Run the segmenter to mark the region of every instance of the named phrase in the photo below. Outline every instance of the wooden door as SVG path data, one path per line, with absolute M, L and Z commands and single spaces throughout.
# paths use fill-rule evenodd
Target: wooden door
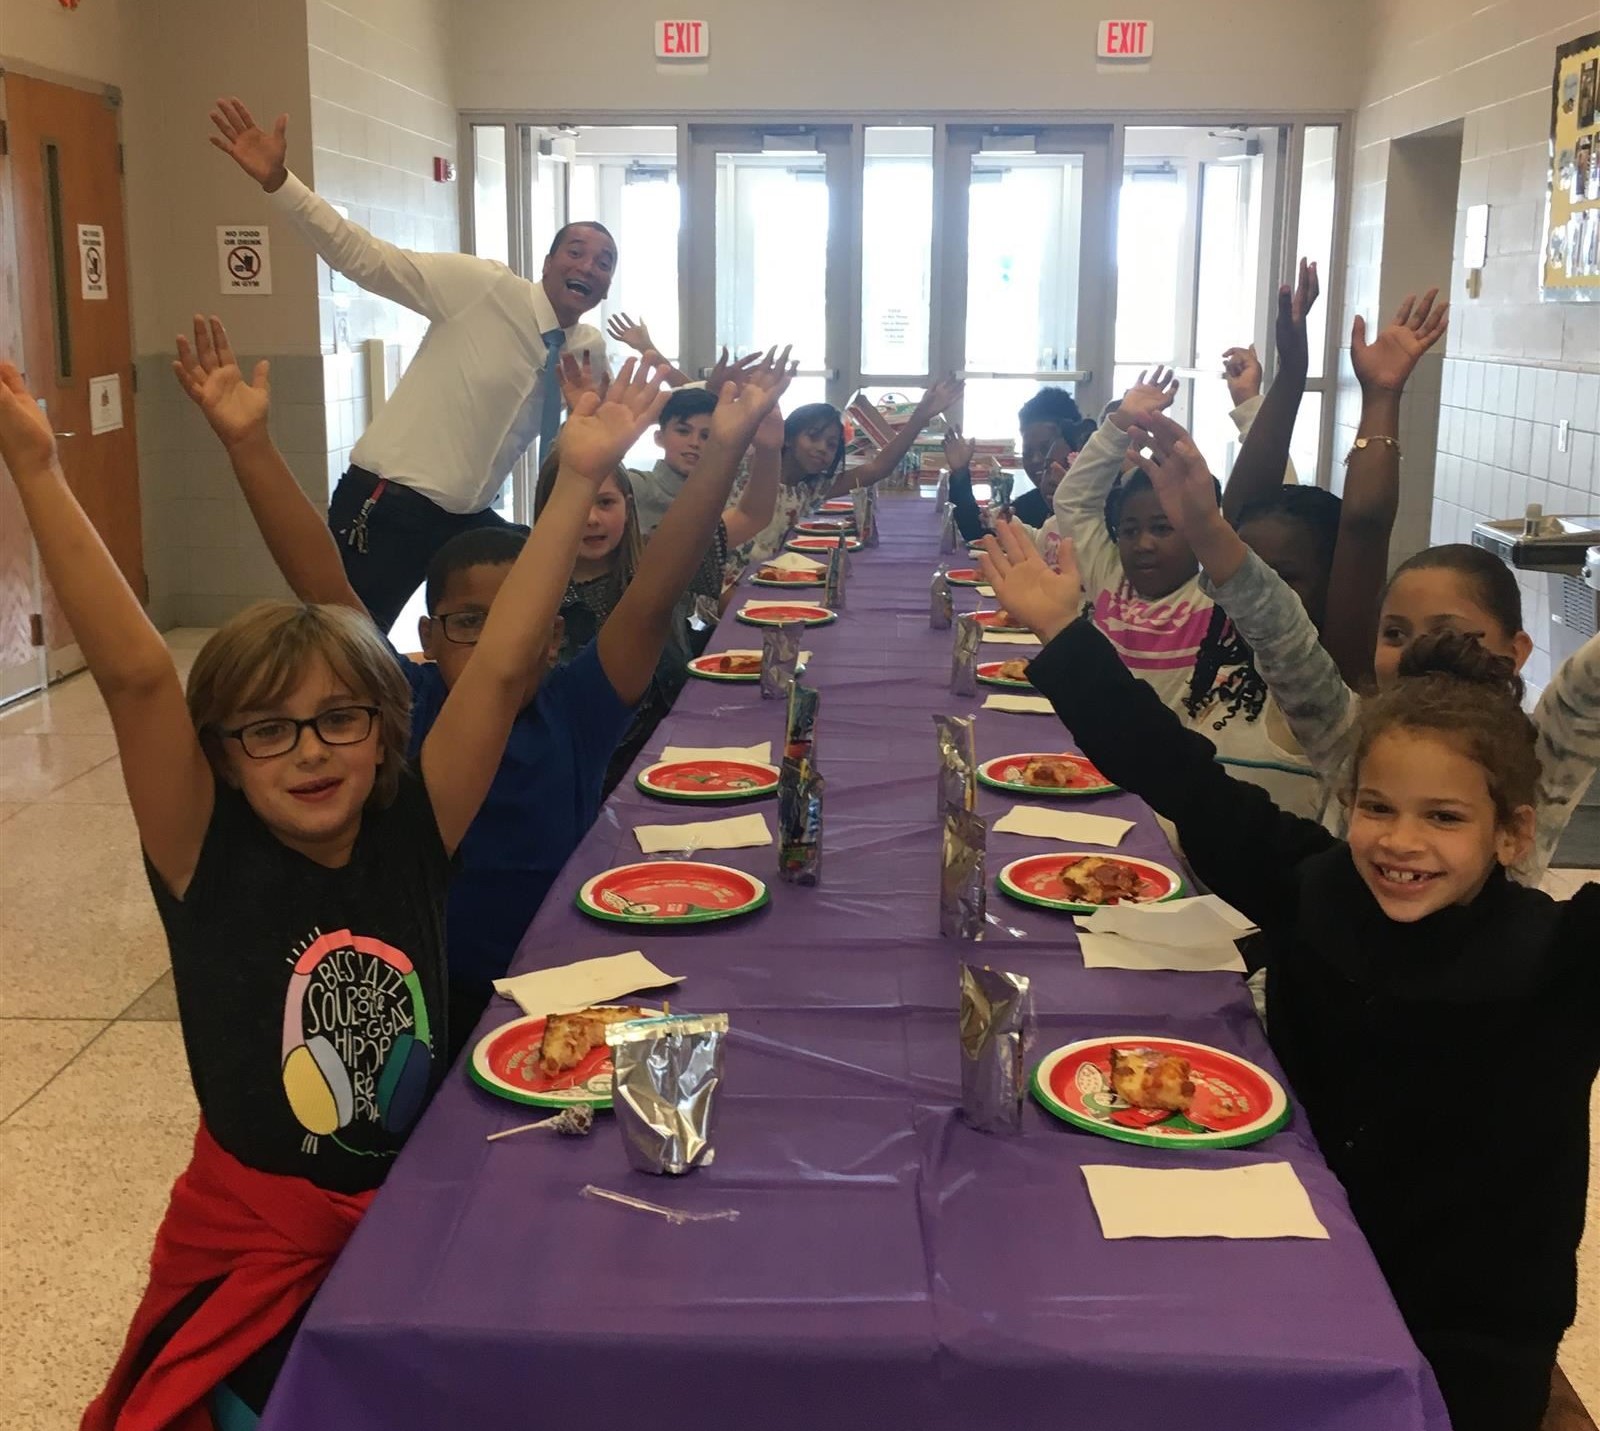
M 137 595 L 146 599 L 133 389 L 134 373 L 117 102 L 104 91 L 73 88 L 9 71 L 3 77 L 7 156 L 0 164 L 0 204 L 9 216 L 15 257 L 22 365 L 28 385 L 44 404 L 53 422 L 64 474 L 78 499 Z M 42 637 L 53 677 L 76 663 L 72 634 L 48 584 L 41 576 L 34 635 Z

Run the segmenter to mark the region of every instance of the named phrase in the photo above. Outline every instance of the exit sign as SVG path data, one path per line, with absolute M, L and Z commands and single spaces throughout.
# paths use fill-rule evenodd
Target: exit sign
M 658 59 L 706 59 L 709 55 L 709 24 L 700 20 L 661 20 L 655 26 L 655 54 Z
M 1099 25 L 1097 56 L 1103 59 L 1150 58 L 1154 50 L 1154 23 L 1146 20 L 1106 20 Z

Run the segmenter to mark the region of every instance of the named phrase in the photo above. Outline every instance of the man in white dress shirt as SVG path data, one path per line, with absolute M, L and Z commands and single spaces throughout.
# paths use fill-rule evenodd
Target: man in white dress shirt
M 536 439 L 547 448 L 560 422 L 560 354 L 589 357 L 594 372 L 606 371 L 605 339 L 598 330 L 577 320 L 607 297 L 617 259 L 616 245 L 607 229 L 595 222 L 570 223 L 555 236 L 538 283 L 521 278 L 499 262 L 464 254 L 414 252 L 383 242 L 342 216 L 285 168 L 287 115 L 279 116 L 270 134 L 259 127 L 239 99 L 222 99 L 210 116 L 219 132 L 210 139 L 268 192 L 271 203 L 333 268 L 364 289 L 421 313 L 431 324 L 399 385 L 354 447 L 350 466 L 332 495 L 328 514 L 351 584 L 385 632 L 422 580 L 433 554 L 456 533 L 480 526 L 510 525 L 490 506 L 517 459 Z

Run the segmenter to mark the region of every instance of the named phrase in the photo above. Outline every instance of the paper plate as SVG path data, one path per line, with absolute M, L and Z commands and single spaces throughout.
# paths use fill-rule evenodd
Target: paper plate
M 717 669 L 717 662 L 723 657 L 736 655 L 754 657 L 759 662 L 763 653 L 759 650 L 751 650 L 747 648 L 703 655 L 692 659 L 686 664 L 690 675 L 703 679 L 726 682 L 757 682 L 760 678 L 759 668 L 749 672 L 730 672 Z
M 758 626 L 774 626 L 801 620 L 807 627 L 829 624 L 837 620 L 837 614 L 826 607 L 802 603 L 772 603 L 765 603 L 766 609 L 752 613 L 748 604 L 735 614 L 740 622 Z
M 1065 890 L 1058 877 L 1065 867 L 1077 860 L 1093 857 L 1135 869 L 1140 877 L 1141 893 L 1130 903 L 1156 903 L 1176 898 L 1184 892 L 1183 880 L 1177 873 L 1155 862 L 1131 856 L 1111 854 L 1104 851 L 1075 850 L 1028 856 L 1011 862 L 999 872 L 998 885 L 1002 892 L 1022 902 L 1051 909 L 1079 913 L 1090 913 L 1105 906 L 1072 901 L 1055 895 L 1052 890 Z
M 517 1103 L 558 1108 L 584 1104 L 599 1109 L 612 1108 L 614 1065 L 609 1047 L 603 1045 L 590 1051 L 576 1067 L 550 1077 L 539 1067 L 538 1056 L 547 1018 L 543 1015 L 521 1017 L 483 1036 L 472 1052 L 468 1070 L 474 1081 L 490 1092 Z
M 813 535 L 799 535 L 789 539 L 786 544 L 788 550 L 810 553 L 830 552 L 837 548 L 838 542 L 836 537 Z M 846 536 L 846 549 L 851 552 L 859 550 L 861 545 L 859 539 L 853 536 Z
M 1015 794 L 1045 797 L 1074 797 L 1096 795 L 1116 791 L 1119 787 L 1110 782 L 1083 756 L 1075 754 L 1025 752 L 995 758 L 980 764 L 977 773 L 979 781 L 985 785 Z M 1025 783 L 1022 771 L 1033 759 L 1067 763 L 1074 769 L 1070 783 L 1063 786 L 1044 786 Z
M 997 634 L 1031 634 L 1031 629 L 1022 625 L 1001 623 L 1000 618 L 1005 612 L 984 610 L 972 613 L 977 624 L 985 630 Z
M 1034 1069 L 1031 1081 L 1033 1096 L 1050 1113 L 1077 1128 L 1121 1141 L 1152 1147 L 1237 1147 L 1261 1141 L 1284 1127 L 1292 1110 L 1284 1089 L 1270 1073 L 1245 1059 L 1209 1045 L 1132 1033 L 1124 1037 L 1081 1040 L 1049 1052 Z M 1133 1108 L 1112 1090 L 1110 1053 L 1112 1048 L 1146 1047 L 1188 1059 L 1196 1092 L 1188 1114 Z
M 854 515 L 854 501 L 849 498 L 829 498 L 823 502 L 819 510 L 824 513 L 840 513 Z
M 980 662 L 976 667 L 976 679 L 981 683 L 1008 689 L 1033 690 L 1031 683 L 1026 680 L 1015 680 L 999 675 L 1000 669 L 1005 663 L 1001 661 Z M 1019 656 L 1008 659 L 1024 659 Z
M 765 884 L 755 877 L 729 867 L 697 861 L 656 860 L 616 867 L 592 878 L 579 889 L 575 902 L 583 912 L 601 920 L 631 924 L 678 925 L 707 922 L 743 915 L 766 904 L 769 897 Z
M 977 568 L 956 568 L 946 572 L 947 581 L 954 586 L 974 587 L 986 584 L 985 579 Z
M 766 576 L 758 573 L 751 578 L 752 584 L 770 587 L 818 587 L 826 585 L 826 573 L 820 570 L 815 571 L 776 569 L 781 575 Z
M 853 517 L 828 517 L 824 516 L 800 520 L 794 525 L 798 533 L 828 536 L 836 536 L 841 533 L 849 537 L 855 536 L 855 527 Z
M 690 760 L 657 763 L 639 772 L 635 782 L 640 790 L 662 799 L 691 802 L 727 802 L 753 798 L 773 793 L 778 787 L 779 769 L 773 765 L 731 760 Z

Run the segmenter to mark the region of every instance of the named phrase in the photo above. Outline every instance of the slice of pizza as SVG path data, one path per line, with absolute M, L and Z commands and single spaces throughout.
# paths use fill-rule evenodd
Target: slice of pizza
M 541 1042 L 539 1058 L 541 1070 L 551 1077 L 574 1068 L 595 1048 L 604 1045 L 606 1027 L 612 1024 L 651 1016 L 652 1011 L 639 1006 L 600 1006 L 563 1014 L 549 1015 Z
M 1178 1056 L 1141 1046 L 1126 1049 L 1112 1048 L 1111 1053 L 1111 1080 L 1114 1091 L 1131 1106 L 1143 1109 L 1182 1112 L 1188 1109 L 1196 1091 L 1188 1061 Z
M 1098 905 L 1136 899 L 1140 891 L 1138 874 L 1126 864 L 1096 856 L 1087 856 L 1064 866 L 1059 874 L 1069 899 L 1079 902 Z
M 1027 668 L 1028 662 L 1022 659 L 1013 659 L 1001 663 L 997 675 L 1003 679 L 1022 682 L 1028 682 Z
M 718 669 L 725 674 L 746 674 L 759 673 L 763 659 L 759 653 L 747 652 L 729 652 L 717 657 Z
M 1071 787 L 1076 775 L 1076 768 L 1072 762 L 1059 758 L 1037 757 L 1028 761 L 1022 771 L 1022 780 L 1024 785 L 1041 788 L 1065 789 Z

